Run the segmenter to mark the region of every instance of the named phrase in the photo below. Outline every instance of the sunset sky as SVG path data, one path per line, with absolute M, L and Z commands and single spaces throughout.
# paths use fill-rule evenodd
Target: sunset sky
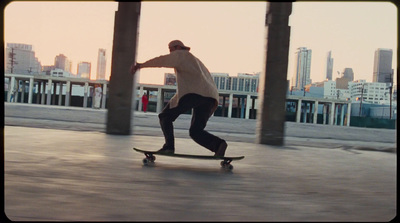
M 171 40 L 180 39 L 186 45 L 191 47 L 191 52 L 205 63 L 211 72 L 228 73 L 232 76 L 242 73 L 254 73 L 262 71 L 264 61 L 265 25 L 266 2 L 142 2 L 139 31 L 138 62 L 143 62 L 156 56 L 169 53 L 167 45 Z M 356 80 L 363 79 L 372 82 L 374 53 L 377 48 L 386 48 L 393 49 L 393 70 L 397 68 L 397 7 L 389 2 L 294 2 L 290 20 L 291 32 L 289 58 L 288 81 L 293 77 L 295 66 L 294 62 L 296 48 L 306 47 L 312 50 L 311 77 L 313 82 L 325 80 L 326 54 L 331 50 L 334 61 L 333 78 L 338 77 L 337 71 L 341 72 L 348 67 L 353 69 Z M 114 17 L 118 6 L 118 2 L 12 2 L 4 8 L 4 43 L 23 43 L 33 45 L 36 56 L 43 65 L 52 65 L 56 55 L 65 54 L 72 62 L 72 72 L 76 73 L 78 63 L 82 61 L 92 62 L 92 78 L 96 75 L 98 48 L 105 48 L 107 52 L 107 69 L 106 76 L 110 76 L 113 35 Z M 145 83 L 162 84 L 165 72 L 173 72 L 172 69 L 142 69 L 139 82 Z

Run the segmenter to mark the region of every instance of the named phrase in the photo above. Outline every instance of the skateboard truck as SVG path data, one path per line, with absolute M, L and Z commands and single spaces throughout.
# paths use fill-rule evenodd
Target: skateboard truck
M 220 162 L 222 163 L 220 163 L 222 168 L 230 170 L 234 169 L 232 168 L 234 167 L 230 164 L 232 161 L 232 159 L 224 159 L 224 160 Z
M 144 165 L 148 165 L 150 163 L 154 163 L 154 162 L 156 158 L 152 153 L 144 153 L 146 157 L 147 158 L 145 158 L 142 160 Z

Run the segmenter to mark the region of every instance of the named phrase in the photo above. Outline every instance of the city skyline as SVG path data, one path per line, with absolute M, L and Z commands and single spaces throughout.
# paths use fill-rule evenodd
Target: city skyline
M 262 71 L 263 60 L 266 2 L 142 2 L 137 58 L 138 63 L 153 57 L 168 53 L 167 44 L 171 39 L 180 39 L 187 45 L 192 47 L 191 52 L 202 60 L 211 72 L 223 72 L 235 77 L 239 73 L 256 73 Z M 335 60 L 332 79 L 337 78 L 333 75 L 347 67 L 353 68 L 355 79 L 364 79 L 371 82 L 373 77 L 374 51 L 379 48 L 388 48 L 397 53 L 397 15 L 396 6 L 388 2 L 363 2 L 359 3 L 337 2 L 294 2 L 290 18 L 291 34 L 287 80 L 293 76 L 295 67 L 295 50 L 300 47 L 306 47 L 313 51 L 310 78 L 315 82 L 324 80 L 326 76 L 326 55 L 330 50 Z M 89 61 L 96 68 L 97 50 L 101 48 L 108 50 L 106 78 L 110 76 L 114 14 L 119 4 L 115 2 L 75 2 L 71 3 L 57 2 L 12 2 L 5 8 L 4 33 L 5 42 L 15 43 L 20 42 L 33 45 L 36 55 L 43 66 L 51 64 L 57 54 L 65 54 L 73 63 L 72 73 L 76 74 L 76 68 L 79 61 Z M 171 69 L 147 69 L 140 72 L 140 82 L 163 83 L 164 73 L 170 73 Z M 50 35 L 34 34 L 36 32 L 44 33 L 52 23 L 54 26 L 57 20 L 60 25 L 55 27 Z M 208 18 L 198 19 L 198 11 L 207 12 L 213 20 L 212 24 Z M 393 70 L 397 68 L 397 54 L 393 53 Z M 56 33 L 63 33 L 56 39 L 47 39 Z M 175 17 L 170 15 L 170 11 L 179 11 Z M 217 17 L 224 10 L 224 18 Z M 31 35 L 22 35 L 21 32 L 33 33 Z M 28 16 L 29 20 L 24 19 L 20 14 Z M 236 18 L 238 14 L 243 15 L 240 19 Z

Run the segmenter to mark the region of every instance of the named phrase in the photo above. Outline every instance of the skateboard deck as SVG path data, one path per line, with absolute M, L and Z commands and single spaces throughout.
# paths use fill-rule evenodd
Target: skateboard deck
M 160 153 L 156 151 L 148 151 L 135 148 L 132 149 L 136 151 L 145 154 L 146 158 L 143 159 L 143 163 L 144 165 L 148 165 L 150 163 L 154 163 L 155 159 L 155 155 L 168 156 L 182 158 L 200 159 L 215 160 L 222 160 L 221 163 L 221 167 L 231 170 L 233 169 L 233 167 L 230 163 L 234 160 L 240 160 L 244 158 L 244 156 L 234 157 L 224 157 L 208 155 L 191 155 L 187 154 L 167 153 Z

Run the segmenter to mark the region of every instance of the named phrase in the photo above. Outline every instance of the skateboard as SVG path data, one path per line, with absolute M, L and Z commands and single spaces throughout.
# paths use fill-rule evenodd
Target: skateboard
M 167 153 L 160 153 L 156 151 L 147 151 L 135 148 L 132 148 L 136 151 L 144 154 L 146 157 L 142 160 L 144 165 L 148 165 L 155 162 L 156 157 L 153 155 L 158 155 L 174 157 L 183 158 L 199 159 L 216 160 L 222 160 L 220 164 L 222 168 L 227 169 L 232 171 L 233 167 L 230 163 L 234 160 L 240 160 L 244 158 L 244 156 L 234 157 L 225 157 L 206 155 L 191 155 L 187 154 Z

